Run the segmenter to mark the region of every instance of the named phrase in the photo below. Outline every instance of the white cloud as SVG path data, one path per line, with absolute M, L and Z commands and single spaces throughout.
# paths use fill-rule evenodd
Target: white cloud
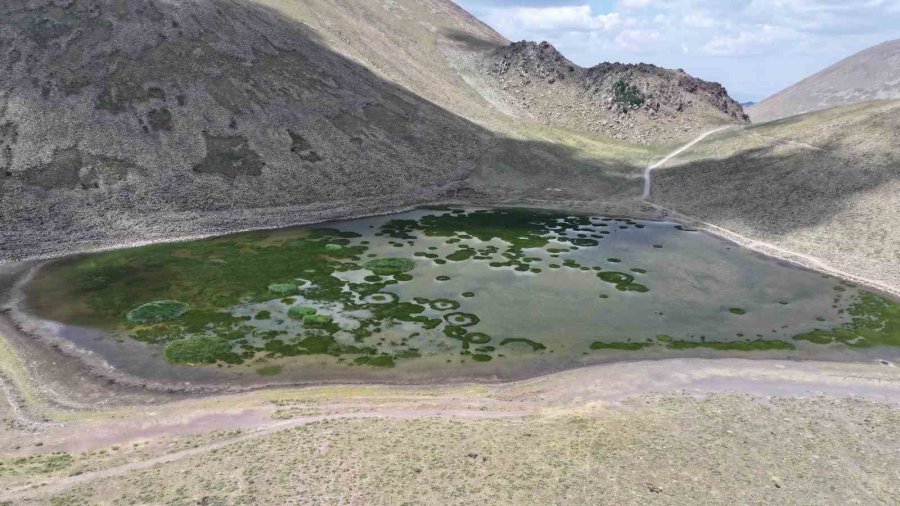
M 608 31 L 617 27 L 622 22 L 619 13 L 594 14 L 590 5 L 581 5 L 579 6 L 549 7 L 527 7 L 495 9 L 489 16 L 499 25 L 506 26 L 514 26 L 520 30 L 531 31 L 542 30 L 550 32 L 573 31 Z
M 618 3 L 618 7 L 626 9 L 639 9 L 653 6 L 665 3 L 659 0 L 620 0 Z
M 785 42 L 795 36 L 791 31 L 784 28 L 764 25 L 751 31 L 740 31 L 737 35 L 716 36 L 701 48 L 702 53 L 715 56 L 741 56 L 766 54 L 772 51 L 772 45 Z
M 621 49 L 633 53 L 642 53 L 654 50 L 662 39 L 662 35 L 658 32 L 651 30 L 623 30 L 614 38 L 615 44 Z

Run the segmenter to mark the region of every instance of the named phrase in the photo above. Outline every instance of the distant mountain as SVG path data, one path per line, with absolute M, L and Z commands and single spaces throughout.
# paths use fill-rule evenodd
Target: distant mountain
M 757 104 L 757 102 L 753 101 L 742 102 L 741 105 L 742 107 L 747 108 L 753 106 Z
M 756 123 L 774 120 L 806 112 L 871 100 L 900 98 L 900 38 L 866 49 L 840 61 L 833 65 L 768 98 L 747 110 L 752 121 Z

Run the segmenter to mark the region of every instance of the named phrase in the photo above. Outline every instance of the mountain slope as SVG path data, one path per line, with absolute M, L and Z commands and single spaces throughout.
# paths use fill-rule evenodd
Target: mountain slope
M 501 111 L 458 67 L 460 54 L 482 59 L 508 41 L 448 0 L 196 0 L 182 3 L 165 0 L 11 0 L 0 4 L 0 217 L 0 260 L 152 240 L 289 224 L 386 211 L 454 197 L 485 204 L 546 200 L 631 206 L 640 194 L 640 170 L 657 150 L 623 142 Z M 709 118 L 684 116 L 693 128 L 701 128 Z
M 769 121 L 807 112 L 872 100 L 900 98 L 900 38 L 864 50 L 844 59 L 747 109 L 748 114 L 754 123 Z
M 900 101 L 877 101 L 835 108 L 714 135 L 655 172 L 651 200 L 666 207 L 768 244 L 817 259 L 833 268 L 894 290 L 900 287 L 900 236 L 895 229 L 900 202 Z

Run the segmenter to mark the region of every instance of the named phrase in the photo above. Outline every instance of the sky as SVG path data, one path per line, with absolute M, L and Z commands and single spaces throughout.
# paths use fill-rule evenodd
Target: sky
M 680 68 L 697 77 L 722 83 L 739 102 L 758 101 L 858 51 L 885 41 L 900 38 L 900 0 L 454 0 L 461 6 L 513 41 L 526 40 L 550 42 L 568 58 L 581 66 L 591 66 L 604 61 L 651 63 L 669 68 Z

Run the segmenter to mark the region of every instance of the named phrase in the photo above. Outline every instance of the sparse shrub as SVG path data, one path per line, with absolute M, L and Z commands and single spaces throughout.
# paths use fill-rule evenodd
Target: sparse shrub
M 621 108 L 621 109 L 626 111 L 633 108 L 640 107 L 645 101 L 645 97 L 636 86 L 621 79 L 614 84 L 613 89 L 615 97 L 614 100 Z

